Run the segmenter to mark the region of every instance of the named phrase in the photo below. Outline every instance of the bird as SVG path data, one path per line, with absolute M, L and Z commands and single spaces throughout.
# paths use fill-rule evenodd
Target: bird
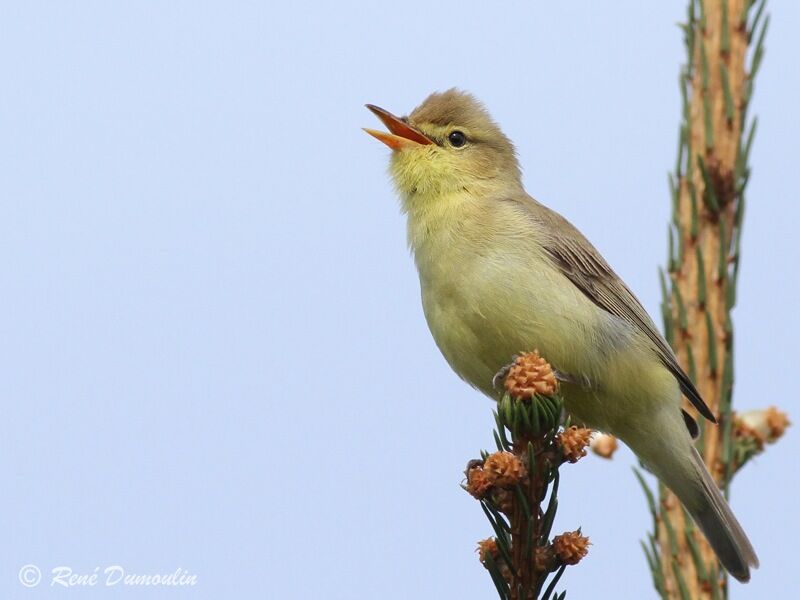
M 628 445 L 646 467 L 677 496 L 705 536 L 725 569 L 738 580 L 746 583 L 759 562 L 752 545 L 694 446 L 698 424 L 680 407 L 683 394 L 708 421 L 717 421 L 641 303 L 585 236 L 565 218 L 525 193 L 515 147 L 476 97 L 456 88 L 431 94 L 405 118 L 371 104 L 365 105 L 389 130 L 364 129 L 391 149 L 389 170 L 407 223 L 407 240 L 418 271 L 424 316 L 435 342 L 448 364 L 460 378 L 496 401 L 503 395 L 492 382 L 519 352 L 538 350 L 553 367 L 560 381 L 566 411 L 585 426 L 615 435 Z

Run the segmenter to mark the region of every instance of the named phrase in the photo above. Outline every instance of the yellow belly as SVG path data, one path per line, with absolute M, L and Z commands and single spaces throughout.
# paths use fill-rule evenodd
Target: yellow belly
M 567 409 L 587 425 L 613 433 L 629 427 L 626 423 L 644 419 L 667 397 L 678 404 L 679 394 L 676 382 L 659 361 L 646 337 L 631 325 L 599 308 L 565 277 L 551 261 L 537 240 L 544 236 L 529 219 L 520 219 L 513 205 L 474 203 L 464 200 L 450 203 L 459 209 L 447 218 L 426 219 L 423 215 L 409 215 L 409 235 L 420 277 L 424 312 L 433 337 L 450 366 L 462 378 L 495 400 L 499 394 L 492 386 L 492 377 L 518 353 L 536 349 L 560 372 L 590 384 L 562 386 Z
M 633 327 L 600 309 L 553 267 L 518 256 L 505 256 L 501 266 L 486 257 L 458 263 L 440 278 L 422 280 L 423 307 L 430 330 L 444 357 L 459 376 L 492 398 L 497 399 L 500 393 L 491 387 L 493 376 L 517 354 L 536 349 L 561 373 L 588 381 L 589 385 L 564 384 L 562 388 L 567 408 L 576 419 L 591 427 L 618 433 L 647 416 L 650 402 L 663 401 L 663 386 L 677 387 L 674 381 L 652 352 L 644 339 Z
M 457 263 L 440 279 L 422 280 L 423 307 L 429 327 L 438 346 L 454 370 L 474 386 L 491 394 L 491 377 L 517 353 L 537 349 L 558 369 L 568 373 L 578 373 L 594 376 L 602 365 L 600 352 L 610 336 L 605 330 L 612 326 L 610 315 L 606 316 L 556 270 L 532 261 L 514 268 L 515 258 L 506 256 L 502 264 L 483 257 L 469 262 Z

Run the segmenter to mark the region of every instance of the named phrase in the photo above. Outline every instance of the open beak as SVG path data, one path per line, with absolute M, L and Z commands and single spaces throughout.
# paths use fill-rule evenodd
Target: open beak
M 381 131 L 365 128 L 363 130 L 385 144 L 395 151 L 414 146 L 434 144 L 434 142 L 417 129 L 382 108 L 369 104 L 365 106 L 379 118 L 391 133 L 386 133 Z

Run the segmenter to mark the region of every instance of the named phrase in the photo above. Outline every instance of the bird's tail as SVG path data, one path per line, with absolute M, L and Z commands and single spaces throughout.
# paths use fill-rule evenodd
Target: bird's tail
M 731 575 L 741 582 L 747 582 L 750 578 L 750 567 L 758 568 L 759 563 L 756 554 L 748 538 L 706 467 L 698 451 L 692 446 L 691 453 L 700 487 L 690 491 L 685 499 L 677 490 L 674 490 L 705 536 L 722 564 Z
M 651 462 L 656 468 L 654 472 L 678 497 L 705 536 L 721 563 L 730 574 L 742 583 L 750 580 L 750 567 L 758 568 L 758 559 L 752 546 L 745 533 L 706 467 L 697 451 L 692 444 L 689 448 L 690 459 L 678 456 L 679 453 L 668 453 L 675 459 L 675 463 L 671 465 L 664 464 L 664 454 L 660 455 L 660 460 Z

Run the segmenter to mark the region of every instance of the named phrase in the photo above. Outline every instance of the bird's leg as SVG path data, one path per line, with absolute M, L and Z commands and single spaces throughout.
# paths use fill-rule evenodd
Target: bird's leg
M 576 376 L 565 373 L 556 369 L 553 369 L 553 372 L 556 378 L 559 382 L 565 382 L 578 384 L 580 378 L 576 377 Z
M 492 381 L 492 385 L 494 389 L 498 391 L 502 391 L 503 387 L 503 383 L 509 372 L 512 367 L 519 356 L 520 355 L 514 355 L 509 363 L 505 365 L 493 376 Z
M 557 380 L 562 383 L 569 383 L 577 385 L 586 389 L 596 389 L 596 387 L 587 376 L 575 375 L 563 372 L 551 366 L 554 374 Z M 492 385 L 495 390 L 502 391 L 503 386 L 503 382 L 508 375 L 515 362 L 519 357 L 519 355 L 514 355 L 509 363 L 503 366 L 492 378 Z
M 484 463 L 484 459 L 473 459 L 468 462 L 464 473 L 468 480 L 469 478 L 469 473 L 473 468 L 482 467 Z
M 591 381 L 587 376 L 575 375 L 563 372 L 553 368 L 553 373 L 558 381 L 564 383 L 570 383 L 586 389 L 596 389 L 596 386 L 593 385 Z

